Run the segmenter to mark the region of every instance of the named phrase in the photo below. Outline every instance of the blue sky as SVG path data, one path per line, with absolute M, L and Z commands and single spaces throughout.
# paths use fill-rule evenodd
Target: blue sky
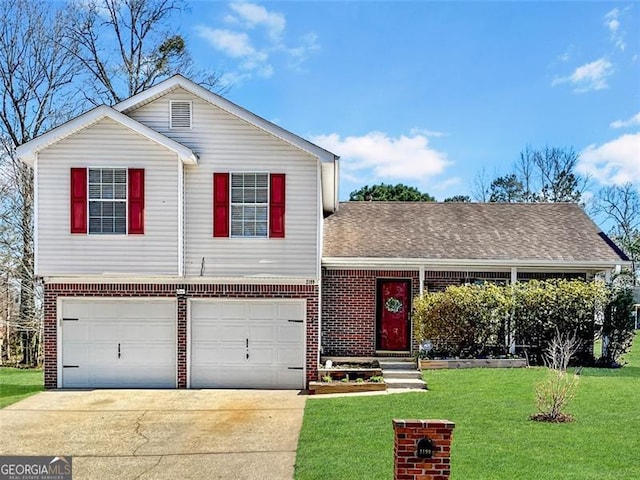
M 341 199 L 362 185 L 382 182 L 411 184 L 441 200 L 453 194 L 471 194 L 473 179 L 483 167 L 491 178 L 507 172 L 526 145 L 572 147 L 581 153 L 580 172 L 592 176 L 592 191 L 601 186 L 631 181 L 640 186 L 640 4 L 595 2 L 231 2 L 191 2 L 191 11 L 177 19 L 198 66 L 224 72 L 224 79 L 232 85 L 227 98 L 341 156 Z

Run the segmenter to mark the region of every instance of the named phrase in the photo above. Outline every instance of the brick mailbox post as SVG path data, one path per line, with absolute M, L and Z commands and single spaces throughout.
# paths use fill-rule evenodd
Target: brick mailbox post
M 394 435 L 394 480 L 450 480 L 450 452 L 454 423 L 446 420 L 409 420 L 393 419 Z

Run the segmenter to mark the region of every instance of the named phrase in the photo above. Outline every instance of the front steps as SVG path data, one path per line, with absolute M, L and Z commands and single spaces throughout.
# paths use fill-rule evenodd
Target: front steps
M 423 381 L 421 372 L 417 367 L 416 360 L 410 357 L 356 357 L 324 356 L 320 359 L 323 365 L 329 358 L 335 365 L 343 363 L 370 363 L 377 360 L 382 370 L 382 375 L 387 386 L 387 389 L 393 392 L 401 392 L 409 390 L 426 390 L 428 385 Z
M 422 380 L 422 373 L 417 368 L 415 359 L 409 358 L 383 357 L 378 357 L 375 359 L 379 362 L 385 382 L 387 385 L 388 389 L 400 389 L 423 390 L 427 389 L 426 383 Z

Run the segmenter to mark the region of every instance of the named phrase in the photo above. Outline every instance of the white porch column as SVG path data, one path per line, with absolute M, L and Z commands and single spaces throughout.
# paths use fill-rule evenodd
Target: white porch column
M 509 347 L 509 353 L 515 356 L 516 350 L 515 329 L 513 325 L 513 315 L 511 315 L 510 327 L 510 331 L 507 332 Z M 511 273 L 510 284 L 514 286 L 517 282 L 517 267 L 511 267 Z
M 425 270 L 425 267 L 421 265 L 419 268 L 419 294 L 423 296 L 424 290 Z

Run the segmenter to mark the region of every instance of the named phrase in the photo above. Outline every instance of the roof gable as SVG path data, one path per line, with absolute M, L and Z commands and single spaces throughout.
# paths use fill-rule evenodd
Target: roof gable
M 32 164 L 38 152 L 87 127 L 96 123 L 105 118 L 109 118 L 160 145 L 176 153 L 184 163 L 197 164 L 197 155 L 187 147 L 146 126 L 110 107 L 103 105 L 95 108 L 51 130 L 18 147 L 16 151 L 18 158 L 27 163 Z
M 318 146 L 299 136 L 292 133 L 273 123 L 206 89 L 181 75 L 177 74 L 162 82 L 113 106 L 113 108 L 125 114 L 168 93 L 177 88 L 181 88 L 262 130 L 326 162 L 334 162 L 338 157 L 334 154 Z

